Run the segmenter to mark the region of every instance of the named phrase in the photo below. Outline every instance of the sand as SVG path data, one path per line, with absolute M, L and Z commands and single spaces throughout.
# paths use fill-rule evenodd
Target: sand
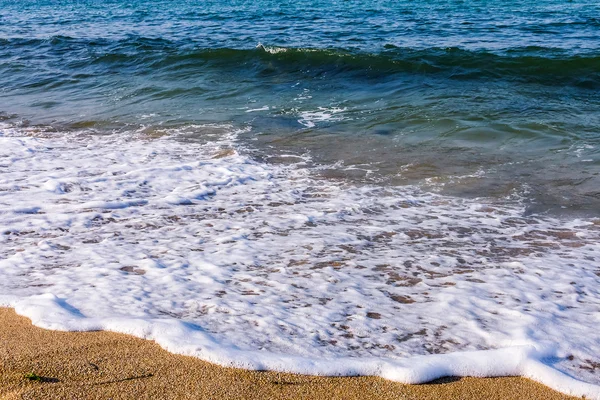
M 0 398 L 5 399 L 262 399 L 485 399 L 566 399 L 570 398 L 535 382 L 521 378 L 447 378 L 423 385 L 405 385 L 372 377 L 320 377 L 224 368 L 190 357 L 171 354 L 153 342 L 111 332 L 61 332 L 45 330 L 32 326 L 29 320 L 16 315 L 13 309 L 0 308 Z M 42 377 L 41 381 L 28 380 L 25 375 L 31 371 Z

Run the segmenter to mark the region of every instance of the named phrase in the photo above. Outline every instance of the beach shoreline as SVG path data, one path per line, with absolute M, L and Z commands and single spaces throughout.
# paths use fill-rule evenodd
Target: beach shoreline
M 32 325 L 29 319 L 19 316 L 11 308 L 0 308 L 0 399 L 39 398 L 107 398 L 118 399 L 141 398 L 163 398 L 167 399 L 200 398 L 220 399 L 233 398 L 258 399 L 274 398 L 299 399 L 478 399 L 565 399 L 574 398 L 557 392 L 531 380 L 517 377 L 501 378 L 446 378 L 422 385 L 406 385 L 373 377 L 320 377 L 271 372 L 250 371 L 232 368 L 225 368 L 191 357 L 172 354 L 161 348 L 154 342 L 111 332 L 66 332 L 43 330 Z M 34 373 L 40 380 L 25 378 L 28 373 Z
M 0 249 L 0 398 L 197 399 L 551 399 L 571 397 L 600 400 L 600 135 L 600 2 L 589 0 L 519 2 L 451 2 L 272 1 L 24 1 L 0 0 Z

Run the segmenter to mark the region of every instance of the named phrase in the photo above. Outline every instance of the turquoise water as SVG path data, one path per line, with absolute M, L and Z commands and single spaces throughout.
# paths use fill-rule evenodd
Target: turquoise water
M 241 138 L 259 159 L 280 163 L 282 154 L 306 155 L 325 177 L 388 185 L 417 185 L 432 191 L 463 197 L 524 198 L 531 213 L 600 215 L 600 5 L 592 1 L 423 1 L 299 1 L 211 2 L 157 1 L 149 3 L 134 1 L 0 1 L 0 118 L 15 126 L 40 125 L 59 130 L 84 129 L 94 133 L 212 124 L 247 128 Z

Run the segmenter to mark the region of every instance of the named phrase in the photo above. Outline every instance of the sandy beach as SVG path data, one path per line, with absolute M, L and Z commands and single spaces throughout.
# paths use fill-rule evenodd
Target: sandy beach
M 224 368 L 190 357 L 175 355 L 163 350 L 153 342 L 110 332 L 65 332 L 49 331 L 32 326 L 28 319 L 18 316 L 12 309 L 0 308 L 0 398 L 5 399 L 204 399 L 467 399 L 571 399 L 531 380 L 520 378 L 447 378 L 423 385 L 404 385 L 372 377 L 330 378 Z M 24 376 L 34 372 L 41 380 L 29 380 Z

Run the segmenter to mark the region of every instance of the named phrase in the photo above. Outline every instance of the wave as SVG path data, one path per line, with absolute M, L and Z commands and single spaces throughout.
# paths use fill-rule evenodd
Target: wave
M 282 166 L 250 160 L 231 126 L 194 126 L 168 130 L 153 139 L 139 131 L 100 137 L 81 132 L 47 132 L 0 123 L 0 156 L 5 164 L 0 193 L 6 205 L 0 215 L 0 305 L 11 306 L 43 328 L 66 330 L 112 330 L 155 340 L 169 351 L 196 356 L 222 365 L 325 375 L 376 375 L 407 383 L 423 382 L 446 375 L 527 376 L 566 393 L 600 399 L 600 386 L 589 365 L 597 361 L 596 319 L 591 318 L 599 299 L 595 261 L 600 259 L 598 220 L 562 220 L 540 215 L 524 216 L 522 207 L 504 201 L 464 200 L 422 192 L 416 188 L 347 185 L 320 179 L 302 164 Z M 198 145 L 180 139 L 192 130 L 221 131 L 217 140 Z
M 65 57 L 65 68 L 78 69 L 134 68 L 140 73 L 167 73 L 197 72 L 198 68 L 236 69 L 242 74 L 274 75 L 279 74 L 299 74 L 310 77 L 329 76 L 376 78 L 401 74 L 429 75 L 458 80 L 483 80 L 496 79 L 555 86 L 574 86 L 591 89 L 600 88 L 600 55 L 596 53 L 573 54 L 559 49 L 536 47 L 515 48 L 499 53 L 482 50 L 477 51 L 458 48 L 410 48 L 386 45 L 379 51 L 369 52 L 335 48 L 307 48 L 267 46 L 260 44 L 253 49 L 219 48 L 197 48 L 193 40 L 179 41 L 134 36 L 119 40 L 99 39 L 81 39 L 64 36 L 57 36 L 47 39 L 0 39 L 0 54 L 12 53 L 21 58 L 38 56 L 44 50 L 46 57 Z

